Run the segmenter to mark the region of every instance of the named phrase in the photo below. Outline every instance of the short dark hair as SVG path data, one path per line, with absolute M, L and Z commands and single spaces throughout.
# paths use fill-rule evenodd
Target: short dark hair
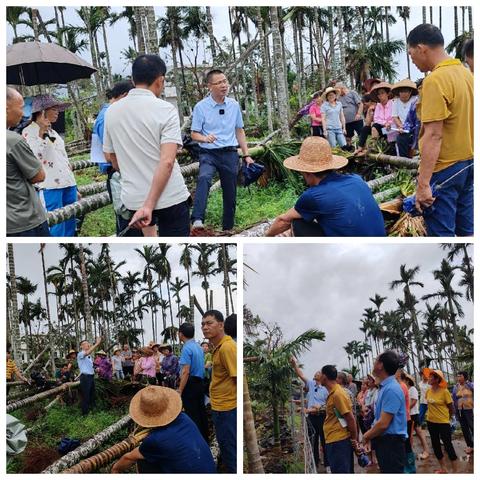
M 224 74 L 224 72 L 222 70 L 218 69 L 211 69 L 207 74 L 205 80 L 208 85 L 210 83 L 213 76 L 216 75 L 220 74 Z
M 331 170 L 326 170 L 319 172 L 314 172 L 313 175 L 318 178 L 322 178 L 330 174 L 331 173 L 337 171 L 335 170 L 329 169 Z
M 373 101 L 373 100 L 371 95 L 367 93 L 368 94 L 363 95 L 361 100 L 362 100 L 363 103 L 365 103 Z
M 132 79 L 135 84 L 145 84 L 149 87 L 159 76 L 165 76 L 166 72 L 166 64 L 158 55 L 148 54 L 137 56 L 133 63 L 132 68 Z
M 382 363 L 384 368 L 388 375 L 394 375 L 398 369 L 400 365 L 400 360 L 398 355 L 395 351 L 391 350 L 387 350 L 378 356 L 378 361 Z
M 469 377 L 467 372 L 465 371 L 461 371 L 457 372 L 457 375 L 463 375 L 464 378 L 467 382 L 469 379 Z
M 210 343 L 207 341 L 203 341 L 202 343 L 201 341 L 201 346 L 205 345 L 210 346 Z
M 185 337 L 190 339 L 194 337 L 195 329 L 193 324 L 191 323 L 182 323 L 179 328 L 179 332 L 183 334 Z
M 233 338 L 236 338 L 237 334 L 237 315 L 234 313 L 225 318 L 224 325 L 224 327 L 225 333 Z
M 337 376 L 337 370 L 335 366 L 333 365 L 326 365 L 322 368 L 321 372 L 326 376 L 328 380 L 332 380 L 330 381 L 336 380 Z
M 407 45 L 415 47 L 422 44 L 432 47 L 444 46 L 444 38 L 439 28 L 431 24 L 426 23 L 424 24 L 420 24 L 410 31 L 407 37 Z
M 85 342 L 89 342 L 88 341 L 87 339 L 84 339 L 80 341 L 79 344 L 80 345 L 81 345 Z
M 340 383 L 344 386 L 346 386 L 348 383 L 348 378 L 346 373 L 342 371 L 337 373 L 337 383 L 339 379 L 340 381 Z
M 108 99 L 115 99 L 119 97 L 124 94 L 128 93 L 130 90 L 134 88 L 133 82 L 130 80 L 123 80 L 125 81 L 116 82 L 111 89 L 107 90 L 106 95 Z
M 473 58 L 474 56 L 474 40 L 475 39 L 471 38 L 467 40 L 466 40 L 462 48 L 462 56 L 464 59 L 468 57 L 469 58 Z
M 202 318 L 206 318 L 208 316 L 212 316 L 219 322 L 224 322 L 224 318 L 222 313 L 220 311 L 212 309 L 213 310 L 207 310 L 204 314 Z

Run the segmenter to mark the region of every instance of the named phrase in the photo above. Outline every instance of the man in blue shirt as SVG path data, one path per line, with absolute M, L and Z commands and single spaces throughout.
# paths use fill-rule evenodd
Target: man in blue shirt
M 185 412 L 195 423 L 208 444 L 208 424 L 204 398 L 204 353 L 202 349 L 194 340 L 194 325 L 190 323 L 183 323 L 179 328 L 178 332 L 179 340 L 184 344 L 179 361 L 180 369 L 180 382 L 178 392 L 181 395 Z
M 406 458 L 405 441 L 408 436 L 407 429 L 407 419 L 405 399 L 402 389 L 394 376 L 400 365 L 398 354 L 392 350 L 388 350 L 379 355 L 375 362 L 373 372 L 375 376 L 380 381 L 378 394 L 375 407 L 375 418 L 372 428 L 364 434 L 362 441 L 365 444 L 371 441 L 377 457 L 381 473 L 404 473 Z
M 206 81 L 210 94 L 195 105 L 192 116 L 191 136 L 194 141 L 199 142 L 200 150 L 199 159 L 200 167 L 192 215 L 193 229 L 202 229 L 206 210 L 209 191 L 214 174 L 218 172 L 223 192 L 223 230 L 233 229 L 236 204 L 236 185 L 239 168 L 239 158 L 237 150 L 237 145 L 242 149 L 243 157 L 247 164 L 253 163 L 253 159 L 248 154 L 248 148 L 245 136 L 243 120 L 239 104 L 227 96 L 229 88 L 228 80 L 221 70 L 210 70 L 206 77 Z
M 320 137 L 307 137 L 302 144 L 299 155 L 287 158 L 283 163 L 286 168 L 300 172 L 309 188 L 300 196 L 293 208 L 276 218 L 266 234 L 268 236 L 276 236 L 291 229 L 293 236 L 385 236 L 385 229 L 382 214 L 366 182 L 358 175 L 339 174 L 335 171 L 346 166 L 349 160 L 344 157 L 333 155 L 328 141 Z
M 321 372 L 317 371 L 314 375 L 313 380 L 308 379 L 299 367 L 294 357 L 291 357 L 291 364 L 294 369 L 296 374 L 304 383 L 306 391 L 307 407 L 306 412 L 308 416 L 309 437 L 314 455 L 315 464 L 318 468 L 320 462 L 319 445 L 319 438 L 322 449 L 324 466 L 328 469 L 328 460 L 326 456 L 325 437 L 323 427 L 326 415 L 325 407 L 328 395 L 328 390 L 320 384 Z
M 196 426 L 188 416 L 182 412 L 182 402 L 178 393 L 168 387 L 148 386 L 139 391 L 133 398 L 130 404 L 129 413 L 134 422 L 142 427 L 152 429 L 143 441 L 140 446 L 122 456 L 112 467 L 111 473 L 121 473 L 128 470 L 137 462 L 139 473 L 216 473 L 215 463 L 209 447 Z
M 95 394 L 94 373 L 93 360 L 91 356 L 94 350 L 98 348 L 102 341 L 102 337 L 98 337 L 95 344 L 92 346 L 87 340 L 83 340 L 80 344 L 80 351 L 77 355 L 77 361 L 80 372 L 80 390 L 82 397 L 81 410 L 82 408 L 82 415 L 87 415 L 94 406 L 95 404 Z

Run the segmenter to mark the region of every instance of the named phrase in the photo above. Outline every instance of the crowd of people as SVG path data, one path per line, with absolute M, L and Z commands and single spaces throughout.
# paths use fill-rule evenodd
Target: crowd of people
M 466 445 L 465 455 L 473 454 L 473 397 L 474 387 L 466 371 L 458 372 L 456 384 L 450 392 L 442 370 L 423 368 L 419 382 L 404 369 L 402 355 L 389 349 L 377 357 L 372 372 L 359 382 L 355 383 L 351 374 L 340 372 L 332 365 L 326 365 L 314 374 L 313 379 L 308 379 L 292 357 L 291 362 L 297 376 L 303 381 L 306 394 L 306 404 L 301 406 L 307 416 L 310 443 L 317 468 L 323 465 L 328 473 L 354 473 L 354 456 L 362 468 L 377 466 L 381 473 L 416 473 L 417 463 L 427 460 L 433 451 L 439 465 L 435 473 L 458 472 L 458 457 L 452 441 L 452 435 L 459 422 Z M 414 433 L 418 439 L 423 452 L 417 456 L 414 450 Z M 450 459 L 451 468 L 446 465 L 445 454 Z M 427 432 L 430 440 L 429 446 Z
M 407 39 L 408 53 L 418 69 L 428 75 L 415 83 L 407 78 L 393 85 L 376 78 L 367 79 L 363 86 L 363 97 L 340 82 L 333 82 L 300 111 L 311 116 L 312 137 L 306 138 L 299 155 L 285 160 L 285 167 L 301 173 L 308 187 L 308 195 L 277 220 L 266 235 L 325 236 L 384 236 L 385 229 L 379 225 L 380 213 L 373 205 L 362 179 L 342 181 L 335 171 L 345 166 L 331 150 L 337 146 L 363 156 L 369 138 L 385 141 L 391 153 L 410 158 L 418 150 L 421 159 L 417 178 L 416 211 L 424 217 L 429 236 L 472 236 L 473 229 L 473 38 L 464 45 L 465 66 L 445 52 L 442 32 L 431 24 L 421 24 L 410 32 Z M 246 166 L 255 162 L 249 155 L 240 105 L 228 96 L 229 81 L 221 70 L 211 69 L 206 76 L 207 96 L 194 106 L 191 121 L 191 136 L 199 162 L 199 173 L 193 202 L 176 158 L 182 139 L 178 113 L 174 106 L 160 98 L 164 89 L 166 65 L 157 55 L 139 55 L 133 63 L 131 80 L 116 84 L 108 93 L 108 103 L 102 106 L 93 128 L 92 157 L 108 177 L 108 188 L 115 211 L 117 236 L 189 236 L 192 231 L 203 232 L 209 191 L 214 175 L 218 174 L 223 192 L 223 230 L 230 233 L 235 223 L 237 177 L 240 169 L 239 148 Z M 11 236 L 71 236 L 75 234 L 75 217 L 48 228 L 45 213 L 75 202 L 79 197 L 62 138 L 52 127 L 60 112 L 70 106 L 47 95 L 33 97 L 31 123 L 18 134 L 9 130 L 7 134 L 7 234 Z M 14 129 L 23 118 L 23 97 L 15 90 L 7 87 L 7 129 Z M 358 214 L 369 209 L 370 214 Z
M 237 472 L 236 447 L 237 359 L 236 336 L 236 315 L 232 314 L 225 319 L 218 310 L 210 310 L 204 313 L 202 321 L 202 332 L 205 339 L 200 345 L 195 339 L 194 325 L 190 323 L 181 324 L 177 333 L 182 346 L 177 352 L 168 344 L 158 344 L 153 341 L 143 348 L 135 349 L 126 344 L 119 348 L 114 348 L 112 356 L 100 348 L 104 340 L 100 336 L 93 345 L 86 340 L 80 342 L 80 351 L 70 350 L 63 365 L 57 371 L 57 383 L 63 383 L 80 379 L 81 409 L 85 417 L 95 408 L 95 380 L 100 379 L 107 382 L 126 381 L 145 386 L 133 397 L 130 406 L 130 414 L 138 425 L 152 429 L 140 447 L 122 457 L 114 466 L 112 472 L 118 473 L 127 469 L 137 461 L 141 473 L 215 473 L 217 469 L 209 447 L 212 437 L 209 424 L 213 425 L 220 453 L 219 471 L 233 473 Z M 22 373 L 7 352 L 7 383 L 15 379 L 30 382 Z

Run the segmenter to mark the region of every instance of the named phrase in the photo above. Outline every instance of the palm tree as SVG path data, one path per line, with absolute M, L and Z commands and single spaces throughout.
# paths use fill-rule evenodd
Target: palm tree
M 464 244 L 456 243 L 450 244 L 441 244 L 441 246 L 444 250 L 448 250 L 447 258 L 451 263 L 457 255 L 463 255 L 462 260 L 462 264 L 460 268 L 464 275 L 461 281 L 460 280 L 460 285 L 466 287 L 466 299 L 473 302 L 474 294 L 474 274 L 473 269 L 472 260 L 469 255 L 467 249 L 470 244 Z
M 267 110 L 267 125 L 269 131 L 273 131 L 272 108 L 273 102 L 272 89 L 270 79 L 268 64 L 268 60 L 269 52 L 267 52 L 266 41 L 264 33 L 264 20 L 263 20 L 261 7 L 256 7 L 255 10 L 256 15 L 255 20 L 256 27 L 259 34 L 260 42 L 260 53 L 262 68 L 262 75 L 265 94 L 265 102 Z
M 12 310 L 10 326 L 10 343 L 12 352 L 12 356 L 17 365 L 20 365 L 21 361 L 21 339 L 19 325 L 19 323 L 17 293 L 17 286 L 15 268 L 14 253 L 13 244 L 9 243 L 7 247 L 8 249 L 9 274 L 10 278 L 10 286 Z
M 22 7 L 6 6 L 6 20 L 8 24 L 12 27 L 13 31 L 13 43 L 17 42 L 19 37 L 17 27 L 18 29 L 18 25 L 25 24 L 25 20 L 21 18 L 27 11 L 27 7 Z
M 197 244 L 192 247 L 199 252 L 198 257 L 196 261 L 197 270 L 193 272 L 193 275 L 202 278 L 202 288 L 204 289 L 205 295 L 206 306 L 205 310 L 209 310 L 211 307 L 209 300 L 208 294 L 209 290 L 209 285 L 208 278 L 215 273 L 215 263 L 210 260 L 210 256 L 213 250 L 213 246 L 209 244 Z
M 192 261 L 191 248 L 190 244 L 184 244 L 184 246 L 180 258 L 180 265 L 186 270 L 187 276 L 187 280 L 189 303 L 189 307 L 191 311 L 191 315 L 192 315 L 190 319 L 193 324 L 194 322 L 194 312 L 193 299 L 191 291 L 191 281 L 190 274 L 192 267 Z
M 216 55 L 215 40 L 215 39 L 213 31 L 213 24 L 211 11 L 211 7 L 207 6 L 206 7 L 206 23 L 207 29 L 210 45 L 210 49 L 212 57 L 212 66 L 215 66 L 217 53 Z
M 408 33 L 407 22 L 410 17 L 410 7 L 397 7 L 397 12 L 400 17 L 403 21 L 404 22 L 405 44 L 406 46 L 407 42 Z M 408 53 L 408 49 L 405 49 L 406 53 L 407 60 L 408 78 L 412 77 L 411 76 L 410 67 L 410 58 Z
M 171 283 L 171 288 L 173 292 L 173 296 L 177 304 L 177 318 L 181 319 L 180 318 L 179 314 L 180 312 L 180 306 L 181 300 L 180 296 L 181 290 L 182 290 L 189 285 L 178 277 L 175 277 L 175 279 L 173 283 Z

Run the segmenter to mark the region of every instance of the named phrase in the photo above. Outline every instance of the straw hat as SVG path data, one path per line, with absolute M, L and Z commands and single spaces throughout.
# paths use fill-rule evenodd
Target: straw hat
M 166 387 L 154 386 L 147 386 L 138 392 L 131 400 L 129 409 L 129 413 L 134 422 L 143 427 L 147 428 L 165 426 L 172 422 L 180 413 L 182 409 L 182 401 L 180 395 L 174 390 Z
M 321 96 L 321 99 L 325 101 L 329 93 L 334 92 L 338 95 L 340 94 L 340 89 L 333 87 L 327 87 Z
M 388 91 L 389 93 L 392 89 L 392 87 L 389 83 L 385 82 L 381 82 L 373 86 L 369 93 L 374 100 L 374 101 L 378 102 L 378 96 L 377 94 L 379 89 L 384 89 Z
M 147 346 L 140 349 L 140 353 L 143 354 L 150 356 L 154 354 L 154 352 L 152 348 L 148 346 Z
M 114 356 L 117 352 L 121 352 L 121 349 L 120 348 L 116 348 L 113 352 Z
M 47 94 L 38 95 L 32 98 L 32 114 L 38 112 L 51 108 L 56 107 L 60 113 L 61 112 L 64 111 L 71 106 L 71 103 L 63 102 L 59 101 L 52 96 Z
M 416 382 L 414 377 L 406 372 L 404 372 L 405 377 L 406 377 L 414 386 Z
M 159 347 L 159 349 L 160 351 L 164 349 L 168 349 L 171 352 L 173 352 L 173 349 L 171 345 L 165 344 L 161 344 Z
M 301 172 L 315 173 L 330 170 L 340 169 L 348 164 L 348 159 L 342 156 L 332 154 L 331 147 L 327 140 L 321 137 L 316 136 L 312 137 L 307 137 L 303 142 L 300 149 L 299 155 L 290 157 L 284 160 L 284 166 L 289 169 Z
M 367 378 L 371 378 L 375 383 L 376 379 L 374 375 L 373 374 L 373 373 L 367 373 L 366 376 Z
M 106 352 L 102 350 L 100 350 L 95 354 L 98 355 L 107 356 Z
M 435 375 L 440 378 L 439 388 L 447 388 L 448 385 L 443 373 L 441 370 L 436 370 L 428 368 L 423 368 L 423 373 L 427 378 L 431 376 L 431 375 Z
M 398 90 L 402 88 L 410 88 L 412 91 L 412 95 L 417 95 L 418 93 L 417 85 L 411 80 L 407 78 L 402 80 L 398 82 L 392 86 L 391 90 L 394 95 L 398 95 Z
M 77 354 L 77 351 L 73 349 L 71 349 L 66 356 L 67 358 L 71 356 L 73 354 Z

